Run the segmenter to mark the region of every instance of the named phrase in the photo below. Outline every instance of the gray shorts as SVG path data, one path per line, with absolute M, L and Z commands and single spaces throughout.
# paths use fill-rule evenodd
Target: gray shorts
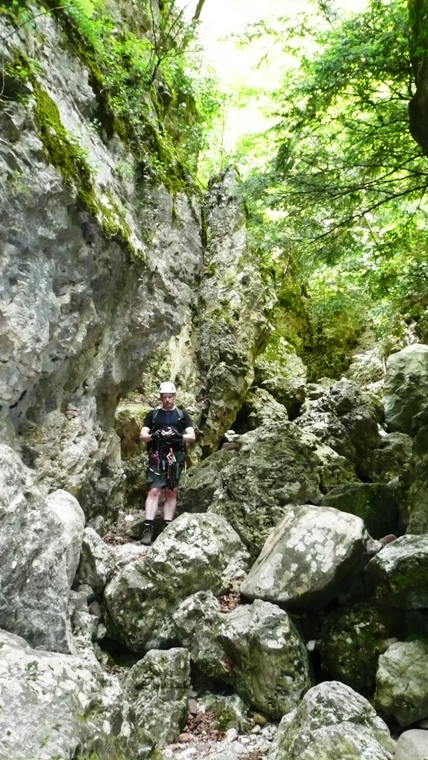
M 158 463 L 149 457 L 149 464 L 146 473 L 146 477 L 149 490 L 157 488 L 163 489 L 167 487 L 168 474 L 166 470 L 158 467 Z M 177 462 L 171 466 L 174 468 L 173 477 L 174 477 L 175 487 L 177 486 L 183 469 L 185 464 L 186 454 L 182 451 L 175 451 L 174 454 Z

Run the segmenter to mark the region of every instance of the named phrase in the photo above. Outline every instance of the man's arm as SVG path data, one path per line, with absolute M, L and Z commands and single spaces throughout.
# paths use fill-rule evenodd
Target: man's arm
M 195 442 L 196 441 L 195 432 L 194 428 L 190 426 L 190 427 L 185 428 L 183 435 L 183 440 L 186 444 L 190 444 Z
M 140 442 L 147 443 L 151 441 L 152 440 L 152 436 L 150 432 L 150 428 L 145 426 L 143 426 L 140 433 L 139 438 Z

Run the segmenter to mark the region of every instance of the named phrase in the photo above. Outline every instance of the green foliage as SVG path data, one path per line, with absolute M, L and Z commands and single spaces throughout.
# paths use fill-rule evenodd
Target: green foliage
M 97 118 L 108 138 L 115 131 L 131 148 L 139 165 L 139 176 L 155 177 L 174 189 L 178 189 L 191 181 L 205 126 L 216 106 L 214 82 L 201 76 L 193 65 L 194 54 L 187 49 L 194 39 L 194 26 L 185 24 L 182 13 L 172 0 L 165 5 L 162 12 L 155 14 L 155 0 L 150 0 L 142 5 L 141 12 L 146 12 L 146 31 L 136 33 L 117 23 L 106 11 L 104 3 L 98 0 L 89 17 L 79 1 L 64 4 L 58 18 L 63 25 L 76 52 L 91 72 L 91 83 L 97 94 L 99 106 Z M 56 3 L 52 0 L 46 0 L 53 7 Z
M 43 9 L 41 13 L 52 13 L 64 30 L 75 53 L 90 73 L 90 83 L 96 93 L 98 108 L 94 118 L 94 124 L 107 140 L 117 133 L 134 154 L 139 177 L 163 182 L 174 191 L 192 184 L 199 151 L 210 121 L 214 117 L 218 102 L 214 78 L 201 72 L 194 43 L 195 37 L 195 24 L 184 22 L 183 13 L 173 0 L 163 4 L 163 10 L 159 10 L 156 0 L 140 0 L 140 6 L 134 18 L 125 18 L 121 24 L 109 12 L 107 0 L 40 0 Z M 36 19 L 39 14 L 27 9 L 22 0 L 7 1 L 14 11 L 10 14 L 16 26 L 26 23 L 16 11 L 29 13 L 29 21 Z M 0 12 L 6 13 L 6 4 L 0 5 Z M 126 17 L 126 6 L 120 10 Z
M 273 107 L 278 115 L 277 125 L 266 137 L 270 144 L 276 139 L 276 153 L 266 170 L 255 169 L 246 180 L 246 193 L 254 230 L 264 230 L 260 246 L 266 272 L 272 273 L 280 303 L 274 312 L 275 340 L 282 335 L 295 346 L 309 367 L 311 378 L 324 374 L 336 377 L 348 367 L 351 352 L 367 323 L 374 329 L 376 336 L 387 344 L 393 335 L 400 340 L 428 338 L 427 235 L 428 231 L 425 196 L 428 182 L 427 158 L 409 132 L 409 105 L 415 90 L 409 47 L 413 45 L 404 0 L 373 0 L 364 13 L 343 18 L 330 13 L 328 25 L 303 17 L 296 26 L 281 29 L 287 54 L 296 51 L 300 62 L 285 75 L 283 87 L 275 96 Z M 288 326 L 294 320 L 299 333 L 293 338 Z M 428 53 L 428 38 L 423 42 Z M 259 27 L 255 33 L 267 33 Z

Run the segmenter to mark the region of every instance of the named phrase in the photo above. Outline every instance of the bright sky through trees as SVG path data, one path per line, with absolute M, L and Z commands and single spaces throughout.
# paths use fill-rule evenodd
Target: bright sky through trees
M 245 135 L 260 132 L 268 128 L 274 121 L 269 114 L 270 99 L 268 95 L 280 85 L 282 70 L 293 63 L 282 51 L 280 44 L 274 44 L 271 37 L 243 46 L 238 44 L 237 36 L 243 34 L 250 25 L 262 20 L 268 24 L 281 17 L 294 17 L 299 13 L 313 9 L 314 15 L 317 10 L 316 0 L 252 0 L 206 0 L 202 13 L 200 29 L 206 59 L 216 71 L 220 81 L 220 88 L 227 96 L 223 122 L 216 130 L 214 152 L 218 150 L 219 140 L 225 153 L 233 154 L 238 141 Z M 356 12 L 364 9 L 368 0 L 339 0 L 336 5 L 346 11 Z

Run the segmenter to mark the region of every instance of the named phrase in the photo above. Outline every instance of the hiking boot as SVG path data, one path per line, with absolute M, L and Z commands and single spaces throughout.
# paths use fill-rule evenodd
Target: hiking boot
M 153 536 L 153 525 L 144 525 L 143 530 L 142 538 L 139 542 L 140 545 L 150 546 L 152 544 Z

